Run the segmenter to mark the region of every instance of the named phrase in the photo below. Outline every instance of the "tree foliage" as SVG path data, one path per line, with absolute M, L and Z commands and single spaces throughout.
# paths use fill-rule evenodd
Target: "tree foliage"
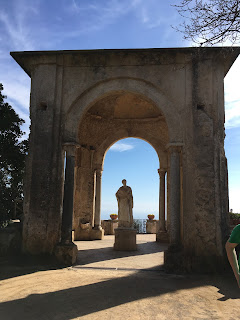
M 25 121 L 19 117 L 12 107 L 8 103 L 3 100 L 7 97 L 2 94 L 3 86 L 0 82 L 0 191 L 0 227 L 12 218 L 16 198 L 17 199 L 23 199 L 23 178 L 25 163 L 25 158 L 27 150 L 28 140 L 18 141 L 24 134 L 21 129 L 21 126 Z
M 184 33 L 184 38 L 192 41 L 197 44 L 204 45 L 212 45 L 222 43 L 227 40 L 230 40 L 233 44 L 240 40 L 240 0 L 182 0 L 180 5 L 174 5 L 181 16 L 185 17 L 185 22 L 178 27 L 177 30 Z

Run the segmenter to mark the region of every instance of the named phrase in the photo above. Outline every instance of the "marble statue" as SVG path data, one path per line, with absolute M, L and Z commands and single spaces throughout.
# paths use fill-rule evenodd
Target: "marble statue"
M 131 228 L 133 224 L 133 216 L 132 212 L 133 204 L 132 188 L 126 185 L 127 182 L 124 178 L 122 181 L 123 186 L 119 188 L 116 194 L 116 196 L 118 203 L 118 219 L 119 221 L 118 226 L 120 227 Z

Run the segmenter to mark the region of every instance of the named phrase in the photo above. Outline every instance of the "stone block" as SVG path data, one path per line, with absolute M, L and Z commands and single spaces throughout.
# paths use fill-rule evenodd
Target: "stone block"
M 104 234 L 107 235 L 114 235 L 115 233 L 115 229 L 118 228 L 118 220 L 102 220 L 102 226 L 104 230 Z
M 85 223 L 85 224 L 80 223 L 76 228 L 75 226 L 74 235 L 74 241 L 83 240 L 90 240 L 91 236 L 91 233 L 92 227 L 89 223 Z
M 97 229 L 92 229 L 90 233 L 90 237 L 91 239 L 89 240 L 103 240 L 104 236 L 104 230 L 101 228 Z
M 78 250 L 77 246 L 73 243 L 72 242 L 68 244 L 63 244 L 59 243 L 55 248 L 54 253 L 55 256 L 59 262 L 67 266 L 71 266 L 72 265 L 76 262 L 77 258 Z
M 137 230 L 129 228 L 119 228 L 115 229 L 115 237 L 114 250 L 121 251 L 133 251 L 137 250 L 136 239 Z
M 87 228 L 86 229 L 78 227 L 78 228 L 75 229 L 74 234 L 74 241 L 78 241 L 85 240 L 89 241 L 90 240 L 102 240 L 104 237 L 104 230 L 101 228 L 97 229 Z
M 146 233 L 149 234 L 156 234 L 157 230 L 157 227 L 158 221 L 154 220 L 147 220 L 146 225 Z
M 159 242 L 165 243 L 169 243 L 169 236 L 168 232 L 164 231 L 158 231 L 156 235 L 156 241 Z

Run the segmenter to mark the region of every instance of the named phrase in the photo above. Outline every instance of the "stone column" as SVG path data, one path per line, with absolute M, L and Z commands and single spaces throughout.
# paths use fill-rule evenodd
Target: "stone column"
M 160 180 L 159 195 L 159 223 L 156 236 L 156 240 L 159 242 L 161 242 L 165 243 L 169 242 L 168 235 L 167 231 L 166 233 L 165 220 L 165 179 L 166 169 L 162 168 L 158 170 Z
M 66 152 L 66 156 L 65 179 L 64 186 L 63 209 L 62 217 L 61 238 L 61 242 L 57 246 L 55 250 L 55 254 L 58 260 L 63 263 L 67 265 L 71 265 L 76 262 L 77 254 L 78 250 L 76 245 L 72 241 L 72 229 L 73 209 L 74 187 L 74 181 L 75 159 L 75 154 L 76 144 L 68 143 L 63 146 Z
M 100 169 L 96 169 L 95 172 L 95 203 L 94 208 L 95 206 L 94 219 L 94 227 L 92 230 L 91 235 L 91 239 L 94 240 L 102 240 L 104 237 L 104 231 L 101 226 L 101 188 L 102 180 L 101 182 L 102 174 L 102 170 Z
M 67 145 L 66 147 L 65 145 L 66 155 L 65 180 L 64 185 L 63 210 L 62 216 L 61 239 L 61 243 L 64 244 L 68 244 L 72 242 L 72 229 L 73 209 L 74 187 L 74 180 L 75 158 L 75 146 L 73 145 Z
M 165 179 L 166 169 L 161 169 L 163 168 L 159 169 L 158 170 L 160 180 L 159 197 L 159 231 L 164 232 L 166 232 L 165 223 Z
M 181 148 L 177 146 L 171 146 L 169 147 L 170 155 L 170 210 L 171 214 L 170 225 L 170 244 L 173 245 L 180 245 L 180 154 Z
M 92 227 L 94 227 L 95 218 L 95 214 L 96 198 L 96 172 L 97 171 L 93 170 L 93 198 L 92 203 L 93 201 L 92 216 Z
M 96 172 L 96 188 L 95 207 L 94 224 L 94 229 L 101 229 L 101 193 L 102 175 L 102 171 L 101 169 L 97 169 Z

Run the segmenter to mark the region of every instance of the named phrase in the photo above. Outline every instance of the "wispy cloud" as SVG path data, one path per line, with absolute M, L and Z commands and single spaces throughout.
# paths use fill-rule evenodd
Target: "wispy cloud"
M 29 5 L 23 0 L 16 2 L 16 5 L 14 5 L 12 11 L 7 11 L 2 9 L 0 13 L 0 26 L 3 28 L 5 37 L 2 37 L 1 42 L 7 44 L 7 46 L 14 50 L 18 49 L 23 50 L 34 50 L 33 40 L 30 35 L 31 31 L 27 24 L 30 15 L 36 14 L 36 9 Z
M 121 17 L 127 15 L 131 11 L 135 9 L 143 0 L 118 0 L 102 1 L 101 3 L 97 1 L 91 0 L 86 3 L 81 3 L 83 2 L 79 0 L 65 1 L 65 10 L 72 15 L 73 19 L 78 18 L 78 22 L 81 15 L 85 23 L 77 26 L 80 26 L 74 30 L 64 31 L 64 37 L 75 37 L 86 32 L 90 32 L 103 29 L 105 27 L 117 21 Z M 86 20 L 86 16 L 89 18 Z
M 173 28 L 171 31 L 170 24 L 178 23 L 179 21 L 179 15 L 175 9 L 167 2 L 161 2 L 157 0 L 149 0 L 147 1 L 141 1 L 137 7 L 136 8 L 136 12 L 139 17 L 141 22 L 147 29 L 151 29 L 156 28 L 161 26 L 164 27 L 164 34 L 165 32 L 166 26 L 168 26 L 170 32 L 173 32 Z M 171 14 L 163 14 L 163 13 L 166 9 L 171 11 Z M 165 36 L 162 33 L 161 37 Z
M 113 151 L 120 152 L 128 151 L 134 149 L 134 145 L 120 142 L 118 142 L 114 144 L 109 150 Z
M 1 77 L 0 82 L 3 83 L 4 89 L 4 93 L 7 97 L 6 101 L 11 105 L 20 117 L 25 120 L 25 124 L 23 125 L 23 129 L 28 135 L 30 122 L 29 115 L 30 82 L 30 79 L 20 67 L 15 62 L 9 54 L 9 51 L 20 50 L 35 50 L 33 32 L 30 21 L 32 17 L 38 14 L 37 7 L 38 0 L 34 1 L 34 8 L 30 3 L 25 0 L 15 0 L 8 3 L 4 3 L 0 12 L 0 19 L 1 39 L 0 38 L 1 52 L 0 63 Z
M 240 127 L 240 98 L 238 101 L 234 101 L 226 103 L 225 110 L 226 108 L 225 115 L 226 128 Z
M 4 88 L 3 94 L 7 96 L 7 98 L 5 101 L 9 103 L 20 117 L 25 120 L 25 124 L 23 125 L 23 129 L 28 136 L 30 122 L 29 115 L 29 111 L 30 89 L 30 78 L 22 72 L 21 73 L 13 72 L 12 74 L 8 73 L 5 77 L 5 74 L 1 79 L 2 84 L 3 82 Z

